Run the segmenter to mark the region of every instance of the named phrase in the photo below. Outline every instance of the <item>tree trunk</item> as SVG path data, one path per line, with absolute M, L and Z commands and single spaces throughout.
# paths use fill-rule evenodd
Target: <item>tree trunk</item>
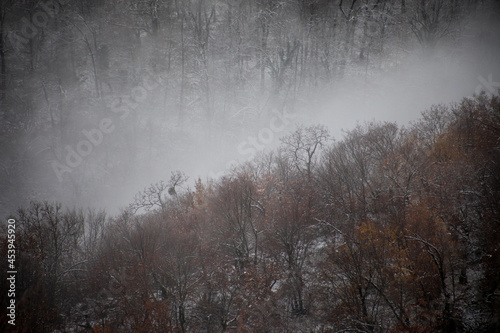
M 181 126 L 184 120 L 184 111 L 185 77 L 185 51 L 184 28 L 184 24 L 185 16 L 184 9 L 182 9 L 181 22 L 181 31 L 180 29 L 181 36 L 181 82 L 180 87 L 179 106 L 178 121 Z
M 5 8 L 3 8 L 3 5 L 0 1 L 0 101 L 4 100 L 6 92 L 6 64 L 4 44 L 4 21 L 5 13 L 4 15 Z

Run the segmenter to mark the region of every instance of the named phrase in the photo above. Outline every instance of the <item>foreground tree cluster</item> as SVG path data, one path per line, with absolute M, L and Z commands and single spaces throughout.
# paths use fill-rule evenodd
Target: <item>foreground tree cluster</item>
M 34 202 L 17 212 L 18 279 L 17 286 L 18 322 L 13 331 L 51 332 L 57 330 L 83 332 L 284 332 L 492 332 L 500 329 L 500 125 L 500 97 L 483 94 L 450 107 L 437 106 L 424 113 L 419 121 L 406 128 L 398 128 L 394 123 L 372 123 L 361 125 L 346 133 L 341 141 L 333 141 L 322 126 L 300 128 L 283 139 L 280 148 L 236 169 L 220 179 L 206 182 L 197 181 L 194 189 L 186 188 L 184 175 L 174 172 L 169 181 L 157 183 L 138 194 L 133 204 L 119 216 L 107 219 L 104 212 L 65 210 L 56 204 Z M 6 315 L 1 315 L 1 328 L 6 328 Z M 1 278 L 1 289 L 6 290 L 6 278 Z M 7 271 L 2 260 L 2 273 Z

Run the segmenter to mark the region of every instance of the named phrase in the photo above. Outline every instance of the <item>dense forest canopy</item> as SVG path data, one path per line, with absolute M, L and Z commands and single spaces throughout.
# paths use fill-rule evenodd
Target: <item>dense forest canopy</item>
M 67 209 L 56 203 L 32 202 L 12 216 L 17 224 L 16 239 L 18 250 L 18 321 L 13 331 L 24 332 L 74 331 L 79 332 L 284 332 L 492 332 L 500 330 L 500 257 L 498 253 L 500 228 L 500 97 L 483 94 L 451 107 L 433 107 L 410 127 L 399 127 L 394 123 L 367 123 L 347 132 L 342 140 L 333 142 L 322 125 L 301 127 L 281 140 L 280 147 L 234 169 L 218 180 L 205 182 L 198 178 L 194 189 L 184 188 L 185 176 L 175 171 L 169 180 L 155 183 L 138 194 L 130 207 L 113 218 L 103 211 Z M 2 290 L 7 290 L 9 281 L 1 278 Z M 7 317 L 2 315 L 0 323 L 5 328 Z M 6 272 L 7 261 L 3 260 L 0 267 Z M 6 297 L 1 306 L 6 309 Z
M 16 326 L 7 324 L 8 297 L 1 300 L 0 331 L 33 332 L 500 332 L 500 121 L 500 2 L 492 0 L 186 0 L 80 0 L 0 0 L 0 163 L 1 269 L 0 290 L 9 290 L 7 221 L 16 221 Z

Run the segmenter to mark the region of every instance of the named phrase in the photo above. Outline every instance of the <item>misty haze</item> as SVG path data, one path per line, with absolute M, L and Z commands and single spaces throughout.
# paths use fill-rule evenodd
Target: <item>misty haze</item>
M 2 300 L 0 331 L 19 332 L 500 332 L 500 26 L 499 0 L 92 0 L 0 0 L 0 189 Z

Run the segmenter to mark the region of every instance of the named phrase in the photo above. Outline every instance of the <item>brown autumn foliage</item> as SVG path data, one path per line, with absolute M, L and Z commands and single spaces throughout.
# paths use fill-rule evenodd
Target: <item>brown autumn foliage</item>
M 197 181 L 194 189 L 165 196 L 160 207 L 143 214 L 128 211 L 107 221 L 100 234 L 95 232 L 97 215 L 79 214 L 48 203 L 35 203 L 18 213 L 19 285 L 17 300 L 20 305 L 30 304 L 30 309 L 18 312 L 23 324 L 17 327 L 19 333 L 35 326 L 37 331 L 70 330 L 77 332 L 274 332 L 294 331 L 334 332 L 341 331 L 376 332 L 483 332 L 500 330 L 500 259 L 498 246 L 500 238 L 500 98 L 483 94 L 452 107 L 438 106 L 425 113 L 420 121 L 402 129 L 391 123 L 360 125 L 339 141 L 328 144 L 308 139 L 327 136 L 319 127 L 303 128 L 285 140 L 282 149 L 236 169 L 219 180 Z M 305 155 L 292 154 L 298 146 Z

